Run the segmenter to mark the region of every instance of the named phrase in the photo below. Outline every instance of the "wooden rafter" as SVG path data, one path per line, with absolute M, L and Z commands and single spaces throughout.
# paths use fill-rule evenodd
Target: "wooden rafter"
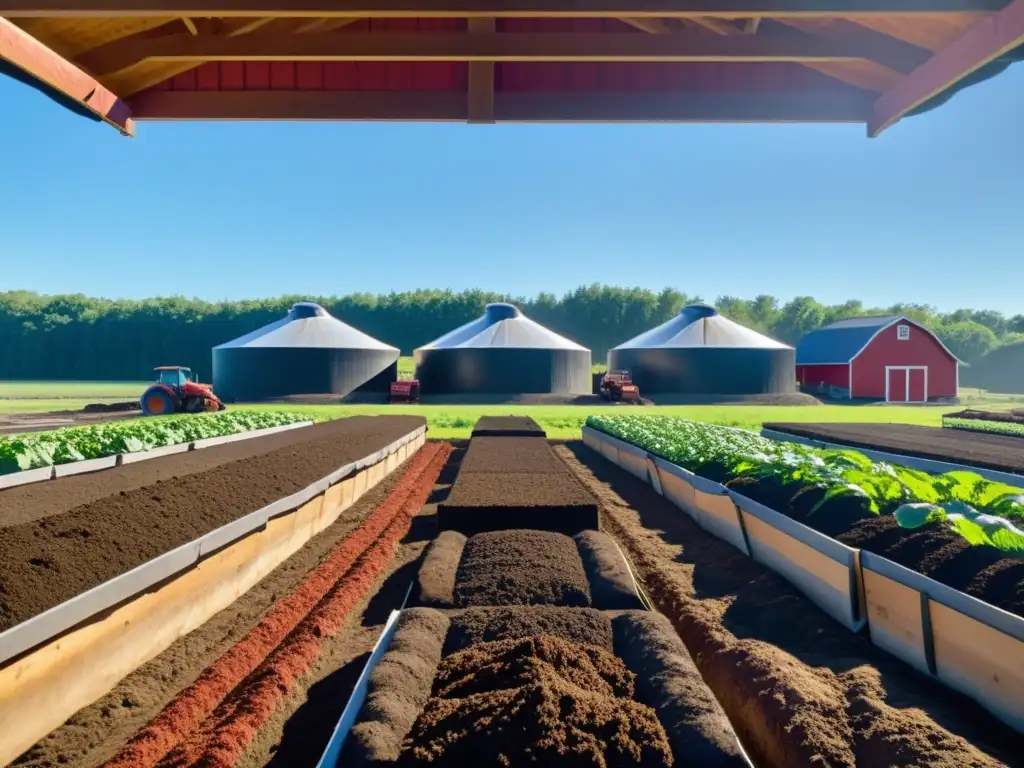
M 467 121 L 471 123 L 494 123 L 495 87 L 494 61 L 473 61 L 469 63 L 468 78 Z M 494 18 L 477 18 L 469 20 L 468 30 L 470 34 L 494 34 L 496 26 Z
M 662 35 L 672 34 L 672 30 L 669 27 L 663 20 L 650 18 L 622 18 L 621 21 L 633 27 L 649 34 Z
M 1005 0 L 569 0 L 545 3 L 540 0 L 359 0 L 297 0 L 287 3 L 277 0 L 0 0 L 0 15 L 11 18 L 43 16 L 56 17 L 147 16 L 227 17 L 231 16 L 318 17 L 337 16 L 376 17 L 510 17 L 695 18 L 710 17 L 740 19 L 755 17 L 852 17 L 863 15 L 978 13 L 999 11 L 1005 4 Z
M 872 102 L 864 94 L 828 91 L 817 93 L 696 93 L 680 94 L 596 93 L 590 94 L 499 92 L 494 96 L 494 120 L 503 122 L 863 122 Z M 357 91 L 341 92 L 319 91 L 233 91 L 229 92 L 189 91 L 146 91 L 131 100 L 138 119 L 169 120 L 377 120 L 466 121 L 469 116 L 465 93 L 439 91 Z
M 1015 0 L 999 12 L 976 23 L 959 38 L 937 53 L 889 90 L 882 94 L 874 104 L 868 126 L 869 136 L 875 137 L 912 110 L 951 87 L 985 65 L 1014 49 L 1024 45 L 1024 0 Z
M 132 135 L 134 131 L 130 110 L 125 102 L 90 76 L 63 58 L 8 20 L 0 18 L 0 57 L 32 78 L 42 83 L 71 102 L 77 103 L 126 135 Z
M 198 28 L 195 23 L 192 19 L 186 16 L 181 19 L 188 32 L 194 36 L 198 36 L 199 32 Z
M 869 59 L 874 50 L 856 41 L 826 40 L 782 27 L 779 34 L 751 36 L 710 36 L 701 34 L 649 35 L 626 35 L 614 33 L 563 34 L 547 33 L 532 34 L 392 33 L 357 35 L 277 35 L 261 32 L 239 38 L 174 34 L 154 38 L 146 36 L 124 38 L 86 53 L 79 61 L 93 72 L 108 75 L 146 60 L 163 61 L 261 60 L 268 61 L 550 61 L 573 62 L 831 62 Z

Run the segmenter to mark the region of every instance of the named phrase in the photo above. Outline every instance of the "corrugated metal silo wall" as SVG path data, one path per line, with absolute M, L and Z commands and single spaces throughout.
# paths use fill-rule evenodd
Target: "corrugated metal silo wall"
M 213 350 L 213 380 L 215 392 L 227 402 L 255 401 L 292 395 L 315 394 L 347 394 L 371 382 L 387 387 L 383 380 L 390 369 L 397 378 L 398 351 L 324 348 L 272 348 L 245 347 Z
M 523 394 L 527 393 L 588 394 L 591 389 L 591 356 L 589 350 L 562 350 L 507 348 L 464 348 L 460 349 L 428 349 L 415 351 L 416 375 L 424 394 Z
M 630 370 L 634 384 L 638 385 L 642 394 L 709 394 L 742 395 L 795 393 L 796 386 L 795 349 L 780 349 L 702 348 L 610 350 L 609 355 L 609 368 Z

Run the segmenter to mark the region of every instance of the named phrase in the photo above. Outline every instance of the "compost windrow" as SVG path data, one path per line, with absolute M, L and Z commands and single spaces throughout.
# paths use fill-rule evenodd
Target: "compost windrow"
M 544 438 L 546 434 L 544 430 L 531 416 L 482 416 L 477 421 L 471 434 L 474 438 L 480 436 L 506 437 L 519 436 L 531 436 Z
M 0 632 L 139 565 L 305 487 L 342 466 L 377 451 L 425 424 L 421 416 L 379 416 L 338 420 L 306 434 L 309 439 L 219 466 L 215 455 L 213 469 L 165 479 L 126 491 L 111 486 L 108 496 L 82 504 L 56 516 L 42 517 L 4 528 L 0 541 Z M 209 449 L 195 453 L 199 460 L 206 453 Z M 158 458 L 144 464 L 168 460 Z
M 844 629 L 780 576 L 704 530 L 651 487 L 580 444 L 555 449 L 601 502 L 603 521 L 627 551 L 654 603 L 672 622 L 758 765 L 775 768 L 803 765 L 848 765 L 946 768 L 1024 766 L 1021 737 L 975 704 L 871 645 L 869 641 Z
M 971 466 L 1024 475 L 1024 455 L 1019 438 L 938 427 L 896 424 L 862 423 L 808 424 L 802 423 L 764 423 L 764 428 L 799 436 L 854 447 Z

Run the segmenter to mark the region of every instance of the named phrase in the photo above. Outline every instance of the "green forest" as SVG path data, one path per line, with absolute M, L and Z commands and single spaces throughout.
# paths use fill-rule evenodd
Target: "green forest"
M 44 295 L 22 291 L 0 292 L 0 379 L 147 380 L 157 364 L 188 364 L 206 381 L 210 375 L 212 347 L 281 318 L 295 301 L 310 300 L 323 304 L 336 317 L 410 354 L 413 349 L 478 316 L 489 301 L 512 301 L 531 318 L 592 349 L 595 362 L 603 361 L 608 349 L 674 316 L 684 304 L 702 299 L 668 287 L 660 292 L 595 284 L 576 289 L 560 297 L 545 292 L 530 298 L 477 291 L 422 290 L 384 295 L 354 294 L 339 297 L 290 296 L 268 299 L 211 302 L 181 297 L 117 300 L 74 295 Z M 810 331 L 841 318 L 867 314 L 904 314 L 934 330 L 951 350 L 967 363 L 976 363 L 998 347 L 1024 348 L 1024 315 L 1009 316 L 990 310 L 959 310 L 945 315 L 923 304 L 871 308 L 856 300 L 827 306 L 808 296 L 785 302 L 763 294 L 752 299 L 723 296 L 712 302 L 728 317 L 792 345 Z

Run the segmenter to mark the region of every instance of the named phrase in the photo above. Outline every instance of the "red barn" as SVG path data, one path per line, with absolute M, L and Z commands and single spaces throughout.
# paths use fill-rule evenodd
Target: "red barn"
M 847 390 L 850 398 L 915 403 L 957 396 L 959 381 L 959 360 L 930 330 L 903 316 L 861 317 L 842 320 L 808 334 L 799 343 L 796 350 L 797 380 L 802 387 L 811 389 L 829 386 Z

